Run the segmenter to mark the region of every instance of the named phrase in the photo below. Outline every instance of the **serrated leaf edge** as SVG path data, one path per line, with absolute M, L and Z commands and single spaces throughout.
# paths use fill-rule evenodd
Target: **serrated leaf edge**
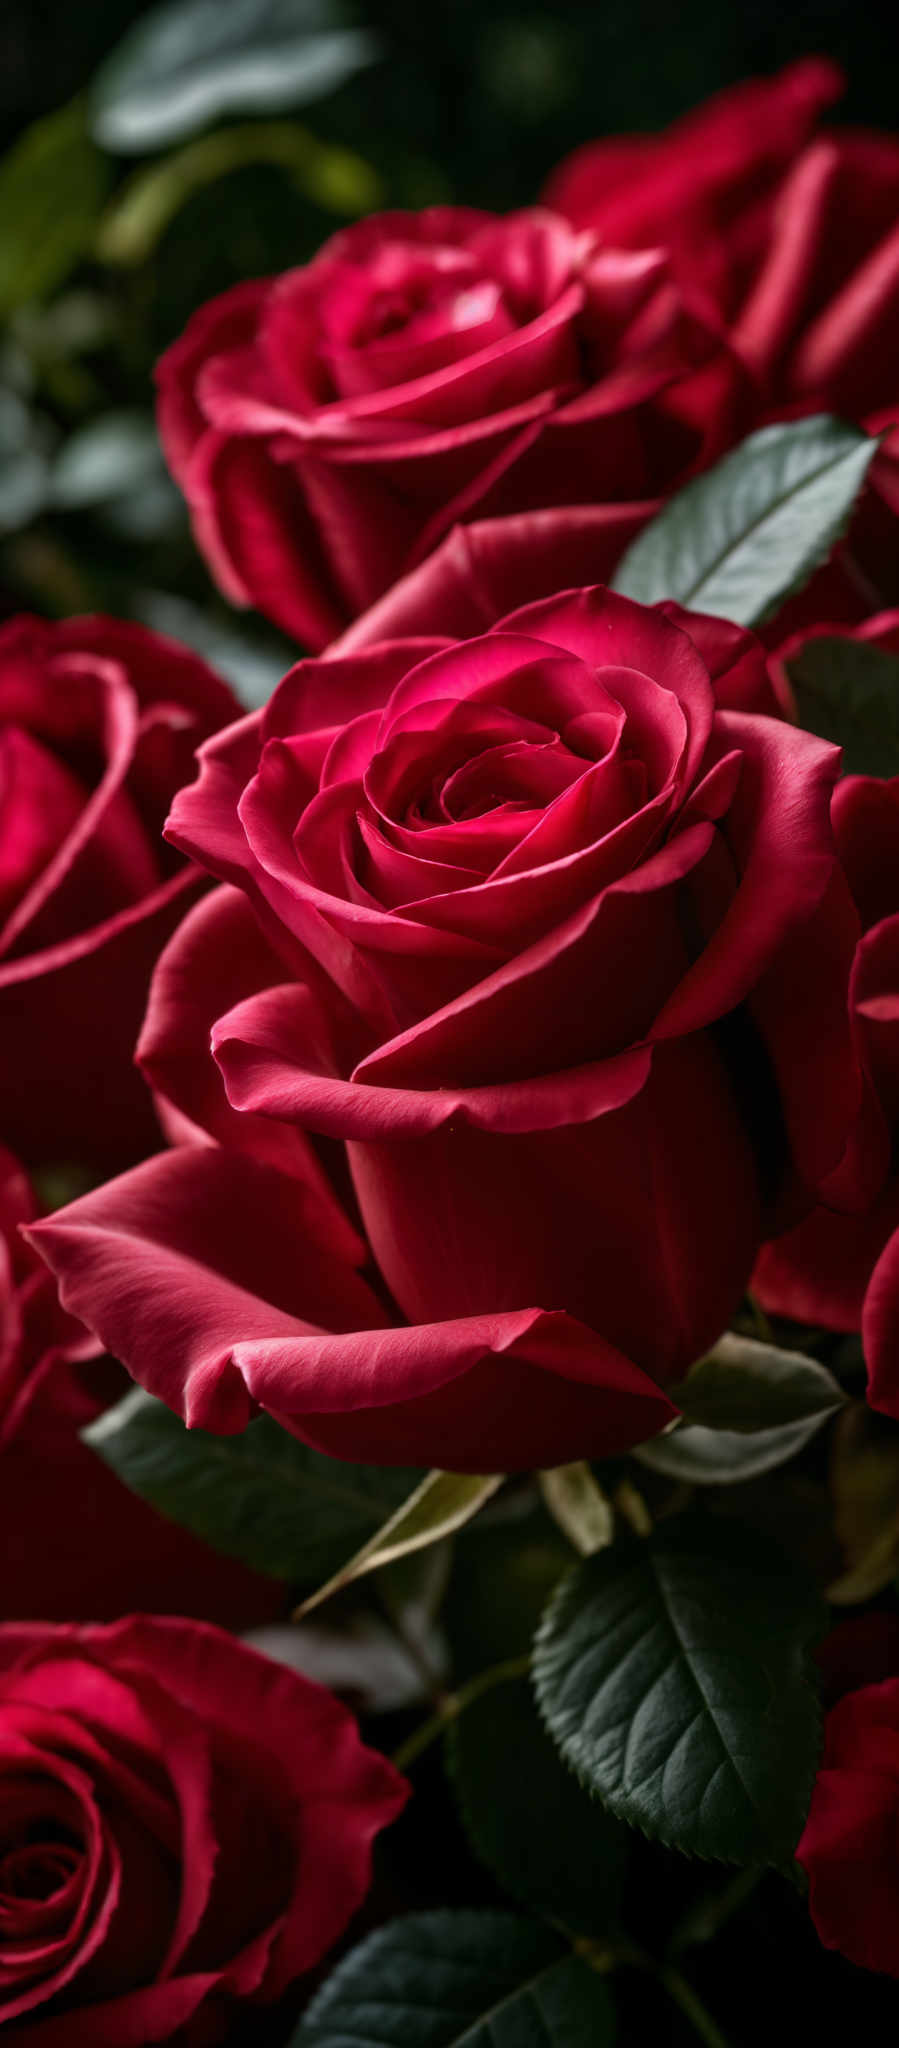
M 621 1810 L 615 1800 L 605 1797 L 597 1785 L 591 1783 L 569 1754 L 553 1727 L 544 1696 L 540 1656 L 556 1623 L 556 1611 L 566 1596 L 566 1588 L 589 1560 L 579 1559 L 553 1589 L 533 1640 L 531 1674 L 535 1699 L 541 1720 L 561 1757 L 584 1790 L 619 1821 L 630 1827 L 646 1840 L 675 1850 L 689 1860 L 725 1866 L 785 1869 L 784 1859 L 772 1858 L 762 1866 L 756 1858 L 745 1862 L 736 1857 L 723 1858 L 693 1847 L 685 1849 L 672 1833 L 651 1827 L 631 1813 Z M 799 1677 L 815 1708 L 815 1741 L 813 1762 L 808 1771 L 804 1802 L 807 1810 L 816 1778 L 823 1746 L 824 1717 L 818 1689 L 814 1681 L 810 1649 L 819 1636 L 810 1628 L 808 1641 L 802 1646 L 805 1666 Z

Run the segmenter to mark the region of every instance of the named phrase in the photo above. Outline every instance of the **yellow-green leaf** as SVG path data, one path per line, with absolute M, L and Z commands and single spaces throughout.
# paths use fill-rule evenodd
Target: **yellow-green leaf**
M 430 1472 L 400 1508 L 391 1515 L 378 1532 L 351 1557 L 346 1564 L 297 1610 L 299 1616 L 306 1614 L 354 1580 L 455 1532 L 471 1519 L 502 1485 L 504 1474 L 476 1475 L 447 1473 L 437 1470 Z

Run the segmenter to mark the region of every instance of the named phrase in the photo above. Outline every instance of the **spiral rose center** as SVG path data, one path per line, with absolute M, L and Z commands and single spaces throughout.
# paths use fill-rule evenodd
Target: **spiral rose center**
M 382 243 L 364 259 L 339 266 L 318 306 L 320 359 L 333 393 L 345 397 L 358 396 L 446 369 L 465 357 L 505 339 L 539 310 L 526 291 L 518 291 L 472 248 L 437 245 L 429 247 L 397 240 Z
M 457 332 L 473 329 L 495 316 L 500 306 L 502 296 L 498 284 L 487 279 L 460 282 L 457 275 L 437 274 L 414 278 L 406 288 L 375 292 L 365 310 L 355 337 L 357 347 L 392 337 L 431 317 Z
M 25 1901 L 38 1904 L 48 1903 L 65 1888 L 79 1867 L 82 1855 L 73 1843 L 62 1840 L 39 1840 L 18 1844 L 0 1856 L 0 1920 L 6 1901 Z

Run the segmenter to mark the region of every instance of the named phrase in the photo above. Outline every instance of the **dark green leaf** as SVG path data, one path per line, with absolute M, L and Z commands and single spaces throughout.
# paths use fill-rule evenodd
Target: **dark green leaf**
M 629 548 L 615 575 L 614 588 L 646 604 L 672 598 L 698 611 L 720 615 L 746 626 L 757 625 L 809 577 L 841 537 L 877 445 L 876 440 L 824 414 L 761 429 L 675 496 Z
M 377 41 L 369 32 L 347 25 L 337 0 L 226 0 L 178 0 L 155 9 L 136 23 L 98 73 L 92 97 L 92 128 L 97 141 L 108 149 L 129 154 L 155 150 L 195 133 L 225 112 L 260 113 L 304 104 L 330 93 L 378 55 Z
M 819 1712 L 807 1671 L 807 1648 L 827 1623 L 813 1589 L 761 1535 L 717 1520 L 682 1517 L 664 1523 L 650 1539 L 586 1559 L 568 1575 L 548 1608 L 535 1648 L 535 1677 L 541 1710 L 568 1763 L 616 1816 L 680 1851 L 740 1863 L 780 1863 L 791 1857 L 804 1822 L 818 1756 Z
M 713 1428 L 686 1423 L 638 1448 L 634 1455 L 649 1469 L 689 1484 L 732 1485 L 748 1481 L 791 1460 L 809 1442 L 828 1417 L 821 1413 L 802 1420 L 752 1432 Z
M 342 1464 L 306 1447 L 266 1416 L 255 1419 L 241 1435 L 222 1437 L 186 1428 L 172 1410 L 137 1388 L 85 1430 L 85 1439 L 128 1486 L 164 1514 L 207 1541 L 211 1546 L 299 1589 L 312 1588 L 344 1562 L 348 1554 L 382 1525 L 386 1515 L 406 1498 L 423 1476 L 419 1471 Z
M 550 1593 L 572 1562 L 571 1546 L 538 1499 L 533 1501 L 506 1489 L 498 1498 L 497 1504 L 474 1522 L 465 1543 L 456 1546 L 443 1616 L 451 1641 L 456 1679 L 469 1678 L 491 1664 L 527 1654 Z
M 108 170 L 88 137 L 81 108 L 75 104 L 44 119 L 28 129 L 0 165 L 0 217 L 4 226 L 0 240 L 0 312 L 5 313 L 54 289 L 90 246 L 107 188 Z
M 514 2048 L 612 2048 L 615 2015 L 605 1981 L 572 1954 L 550 1930 L 527 1919 L 499 1912 L 458 1910 L 412 1914 L 372 1934 L 345 1958 L 314 1997 L 292 2039 L 291 2048 L 434 2048 Z
M 690 1423 L 704 1424 L 709 1429 L 752 1433 L 813 1418 L 823 1418 L 843 1405 L 846 1397 L 832 1373 L 814 1359 L 728 1331 L 712 1351 L 693 1366 L 685 1381 L 670 1390 L 671 1397 Z
M 899 774 L 899 656 L 874 645 L 835 634 L 809 639 L 786 666 L 795 697 L 801 726 L 842 746 L 844 772 L 889 777 Z
M 509 1893 L 521 1903 L 560 1922 L 577 1934 L 598 1935 L 607 1932 L 618 1902 L 629 1849 L 628 1832 L 584 1790 L 563 1761 L 540 1720 L 528 1682 L 520 1678 L 496 1685 L 467 1707 L 450 1729 L 448 1742 L 450 1767 L 470 1843 Z

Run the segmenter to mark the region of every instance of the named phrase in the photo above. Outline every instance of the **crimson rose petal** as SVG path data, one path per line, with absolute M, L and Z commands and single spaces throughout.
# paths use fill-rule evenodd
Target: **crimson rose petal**
M 330 1694 L 213 1628 L 182 1620 L 135 1617 L 104 1627 L 3 1626 L 0 1630 L 0 1714 L 3 1934 L 0 1944 L 0 2018 L 40 2047 L 133 2048 L 174 2039 L 202 2011 L 202 2039 L 224 2039 L 245 2006 L 270 2004 L 326 1953 L 364 1897 L 369 1882 L 372 1838 L 402 1809 L 408 1787 L 384 1758 L 362 1746 L 353 1717 Z

